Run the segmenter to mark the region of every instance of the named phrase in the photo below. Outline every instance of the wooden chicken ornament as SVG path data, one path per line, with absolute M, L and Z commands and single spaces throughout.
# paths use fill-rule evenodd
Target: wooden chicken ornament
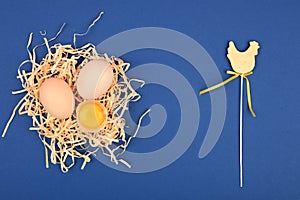
M 243 119 L 243 80 L 246 79 L 247 92 L 248 106 L 251 113 L 253 117 L 256 117 L 252 107 L 251 97 L 250 84 L 250 80 L 246 77 L 254 73 L 252 71 L 255 66 L 255 56 L 258 55 L 258 50 L 260 47 L 258 42 L 254 41 L 249 42 L 249 47 L 246 51 L 242 52 L 238 51 L 235 46 L 234 42 L 230 41 L 229 46 L 227 50 L 227 57 L 231 64 L 233 71 L 228 70 L 227 73 L 233 75 L 231 77 L 221 83 L 201 91 L 200 90 L 200 94 L 203 94 L 222 86 L 235 79 L 240 77 L 240 116 L 239 139 L 239 148 L 240 152 L 239 153 L 240 157 L 239 161 L 240 167 L 240 187 L 243 187 L 243 161 L 242 157 L 243 147 Z

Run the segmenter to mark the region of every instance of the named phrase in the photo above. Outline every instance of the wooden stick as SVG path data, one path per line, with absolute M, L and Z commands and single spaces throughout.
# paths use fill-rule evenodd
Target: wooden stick
M 242 133 L 243 129 L 243 76 L 241 76 L 240 89 L 240 119 L 239 136 L 239 153 L 240 175 L 240 187 L 243 187 L 243 131 Z

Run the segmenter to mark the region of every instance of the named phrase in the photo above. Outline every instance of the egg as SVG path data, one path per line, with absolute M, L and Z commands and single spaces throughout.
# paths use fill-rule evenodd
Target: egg
M 85 132 L 96 132 L 100 130 L 105 124 L 107 117 L 107 110 L 104 105 L 97 101 L 93 100 L 89 100 L 79 104 L 76 110 L 76 115 L 78 124 L 80 129 Z
M 39 89 L 39 100 L 40 100 L 42 104 L 50 115 L 59 119 L 63 119 L 67 118 L 71 116 L 74 110 L 75 104 L 74 96 L 72 90 L 69 86 L 64 80 L 57 78 L 47 78 L 41 85 Z
M 76 83 L 77 90 L 80 96 L 85 99 L 95 99 L 100 97 L 105 93 L 106 93 L 112 84 L 113 80 L 113 75 L 114 77 L 113 70 L 111 64 L 104 59 L 95 59 L 86 63 L 82 68 L 79 73 Z

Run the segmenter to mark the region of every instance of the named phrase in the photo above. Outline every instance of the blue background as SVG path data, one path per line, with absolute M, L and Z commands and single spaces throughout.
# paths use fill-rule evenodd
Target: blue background
M 102 199 L 267 199 L 300 199 L 300 125 L 299 92 L 300 54 L 299 1 L 202 1 L 191 0 L 181 1 L 164 1 L 160 0 L 144 1 L 133 0 L 129 1 L 104 1 L 88 0 L 84 1 L 58 0 L 45 1 L 35 0 L 9 0 L 1 2 L 0 12 L 1 28 L 0 64 L 2 76 L 0 80 L 1 114 L 0 127 L 4 127 L 11 112 L 20 97 L 11 95 L 11 90 L 20 89 L 19 81 L 15 79 L 17 67 L 27 56 L 25 48 L 29 32 L 35 32 L 35 43 L 40 43 L 39 30 L 47 30 L 49 37 L 54 34 L 63 22 L 68 22 L 67 27 L 58 40 L 64 43 L 70 43 L 74 32 L 83 32 L 91 21 L 101 10 L 105 11 L 104 17 L 87 36 L 79 39 L 79 44 L 90 42 L 98 44 L 108 37 L 128 29 L 147 26 L 166 27 L 186 34 L 204 46 L 217 65 L 224 79 L 228 77 L 224 72 L 230 67 L 225 55 L 228 40 L 235 40 L 239 49 L 246 49 L 249 40 L 258 40 L 261 45 L 254 74 L 251 78 L 254 107 L 258 117 L 254 120 L 245 108 L 244 127 L 245 132 L 244 143 L 245 188 L 240 189 L 238 183 L 238 80 L 226 86 L 228 109 L 225 125 L 221 137 L 212 152 L 203 160 L 198 159 L 198 152 L 209 124 L 210 110 L 209 95 L 201 96 L 201 119 L 199 131 L 193 143 L 185 154 L 170 166 L 155 172 L 143 174 L 129 174 L 110 169 L 96 160 L 87 165 L 85 171 L 80 171 L 81 161 L 66 174 L 61 173 L 58 166 L 51 165 L 49 169 L 45 169 L 43 147 L 35 132 L 27 131 L 32 121 L 28 116 L 17 116 L 11 126 L 5 139 L 0 139 L 0 199 L 85 199 L 89 198 Z M 196 92 L 205 87 L 202 78 L 193 72 L 192 67 L 176 56 L 163 52 L 151 50 L 128 53 L 122 58 L 131 62 L 133 66 L 149 62 L 157 62 L 169 65 L 183 73 L 193 86 Z M 170 118 L 167 127 L 163 130 L 165 137 L 152 138 L 140 149 L 133 147 L 138 151 L 154 150 L 169 142 L 176 131 L 178 116 L 177 102 L 173 99 L 169 105 L 174 105 L 174 119 Z M 169 92 L 159 93 L 163 89 L 149 86 L 142 93 L 153 92 L 153 95 L 146 95 L 144 100 L 137 104 L 138 108 L 146 108 L 151 103 L 158 101 L 162 103 L 167 102 L 168 98 L 174 98 Z

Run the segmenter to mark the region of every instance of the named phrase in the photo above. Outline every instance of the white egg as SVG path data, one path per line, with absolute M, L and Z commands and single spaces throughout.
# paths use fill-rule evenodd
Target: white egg
M 113 75 L 114 77 L 113 70 L 111 64 L 104 59 L 96 59 L 88 62 L 83 66 L 79 73 L 78 78 L 76 82 L 77 90 L 80 96 L 85 99 L 93 99 L 98 98 L 105 93 L 106 93 L 112 84 L 113 80 Z

